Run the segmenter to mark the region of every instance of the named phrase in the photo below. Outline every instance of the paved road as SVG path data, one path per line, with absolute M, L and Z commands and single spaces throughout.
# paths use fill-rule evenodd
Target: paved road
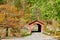
M 45 35 L 41 33 L 34 33 L 30 36 L 19 38 L 7 39 L 1 39 L 4 40 L 55 40 L 57 39 L 52 38 L 49 36 Z

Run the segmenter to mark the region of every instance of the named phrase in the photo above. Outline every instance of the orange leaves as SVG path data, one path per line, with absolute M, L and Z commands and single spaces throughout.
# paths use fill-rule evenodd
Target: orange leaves
M 15 19 L 11 17 L 7 18 L 7 20 L 11 22 L 14 21 L 15 21 Z
M 15 15 L 20 15 L 20 17 L 23 17 L 24 13 L 24 10 L 22 10 L 18 11 L 17 6 L 16 8 L 13 4 L 12 6 L 8 5 L 0 5 L 1 10 L 2 9 L 5 9 L 7 13 L 8 11 L 8 13 L 11 12 Z
M 17 25 L 15 23 L 11 22 L 10 21 L 7 25 L 10 27 L 15 27 Z
M 5 5 L 0 5 L 0 9 L 3 9 L 3 13 L 0 15 L 3 16 L 1 17 L 1 21 L 3 18 L 2 17 L 4 17 L 5 15 L 3 15 L 5 11 L 6 12 L 6 16 L 7 16 L 5 20 L 8 20 L 6 22 L 8 26 L 10 26 L 10 27 L 15 27 L 15 26 L 24 26 L 26 24 L 26 22 L 28 22 L 29 20 L 26 20 L 23 18 L 24 17 L 24 15 L 28 18 L 30 17 L 30 15 L 29 12 L 28 12 L 29 10 L 25 13 L 25 11 L 22 9 L 18 11 L 17 7 L 14 6 L 13 4 L 11 7 L 10 5 L 6 4 Z M 2 10 L 1 11 L 2 11 Z M 6 11 L 5 10 L 6 10 Z M 25 13 L 25 14 L 24 13 Z M 26 14 L 26 15 L 25 14 Z
M 3 9 L 11 10 L 9 8 L 11 7 L 8 5 L 0 5 L 0 8 L 5 8 Z
M 7 21 L 9 22 L 6 24 L 10 27 L 15 27 L 16 25 L 15 21 L 12 21 L 15 19 L 11 19 Z
M 18 7 L 7 5 L 0 5 L 0 8 L 5 9 L 8 11 L 12 12 L 17 14 L 18 13 L 17 8 Z
M 7 18 L 8 22 L 7 20 L 7 25 L 11 27 L 15 27 L 19 25 L 18 21 L 20 21 L 15 17 L 16 18 L 10 17 Z
M 20 10 L 19 13 L 21 18 L 22 17 L 24 16 L 24 10 Z

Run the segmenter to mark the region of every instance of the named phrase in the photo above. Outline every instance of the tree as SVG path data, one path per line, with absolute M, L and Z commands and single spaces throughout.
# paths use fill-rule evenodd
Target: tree
M 2 4 L 6 4 L 6 1 L 4 0 L 0 0 L 0 6 Z

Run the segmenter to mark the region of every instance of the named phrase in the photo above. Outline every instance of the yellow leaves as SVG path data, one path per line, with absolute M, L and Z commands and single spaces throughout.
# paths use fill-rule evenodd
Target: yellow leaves
M 19 11 L 20 17 L 23 17 L 24 13 L 24 10 L 21 10 Z
M 27 16 L 25 17 L 28 17 L 29 19 L 30 15 L 29 13 L 25 15 Z
M 26 6 L 28 7 L 29 9 L 31 5 L 30 4 Z
M 54 4 L 54 0 L 49 0 L 52 6 Z
M 15 21 L 19 21 L 20 20 L 16 17 L 15 16 Z
M 26 19 L 21 18 L 20 21 L 20 26 L 24 26 L 26 21 L 24 20 Z
M 17 7 L 13 6 L 11 6 L 12 11 L 13 10 L 17 10 Z
M 20 23 L 24 23 L 25 21 L 22 17 L 20 20 Z
M 57 21 L 55 25 L 57 29 L 58 28 L 59 28 L 60 25 Z
M 5 16 L 5 15 L 0 13 L 0 22 L 4 22 Z
M 18 14 L 17 7 L 13 6 L 10 7 L 10 8 L 13 13 Z
M 13 4 L 12 6 L 5 4 L 7 5 L 0 5 L 1 10 L 2 9 L 5 9 L 6 10 L 6 14 L 7 12 L 8 14 L 12 13 L 14 15 L 20 15 L 18 16 L 23 17 L 24 13 L 24 10 L 22 10 L 18 11 L 17 6 L 16 8 Z M 10 12 L 10 13 L 9 13 L 9 12 Z
M 0 17 L 4 17 L 4 14 L 2 13 L 0 13 Z

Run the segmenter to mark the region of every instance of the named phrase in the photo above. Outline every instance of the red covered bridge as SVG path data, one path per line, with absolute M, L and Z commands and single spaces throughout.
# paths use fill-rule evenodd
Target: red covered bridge
M 34 21 L 29 24 L 29 30 L 30 34 L 32 32 L 43 32 L 44 27 L 42 26 L 45 25 L 41 22 L 37 20 Z M 37 30 L 38 31 L 33 31 L 33 29 L 35 26 L 33 28 L 33 25 L 38 25 L 36 26 Z

